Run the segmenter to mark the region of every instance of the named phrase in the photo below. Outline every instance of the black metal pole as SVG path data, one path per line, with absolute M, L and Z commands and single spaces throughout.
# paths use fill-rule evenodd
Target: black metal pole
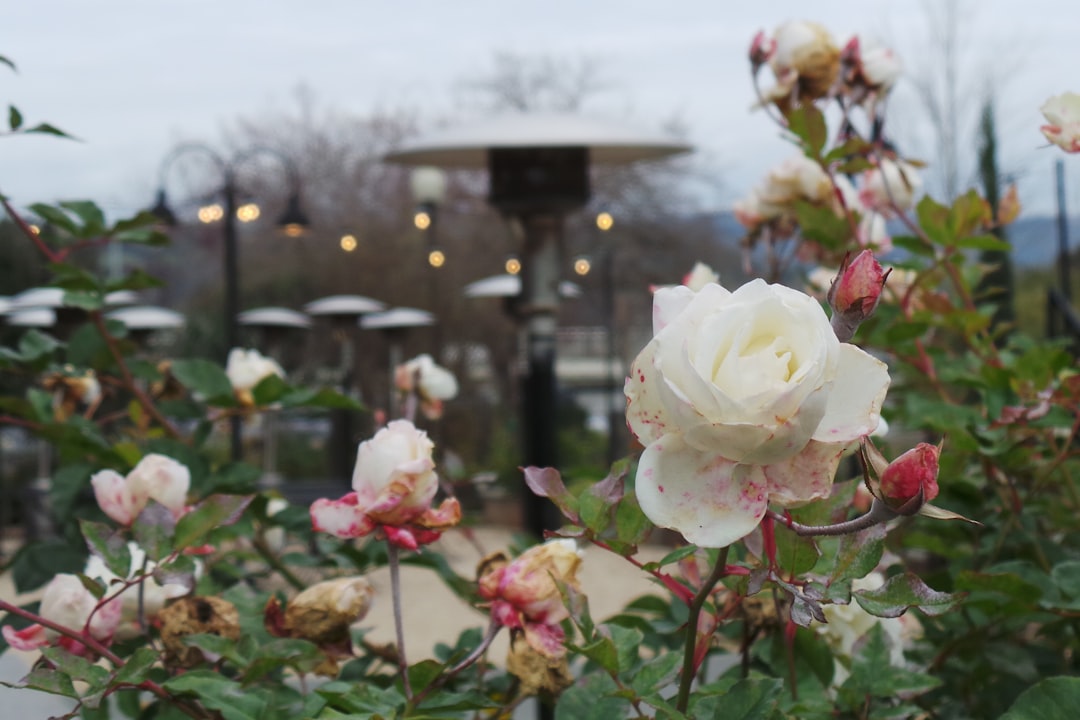
M 623 415 L 616 398 L 620 388 L 619 360 L 616 348 L 616 324 L 614 271 L 615 257 L 609 245 L 603 248 L 606 340 L 607 364 L 608 362 L 605 403 L 607 407 L 608 433 L 608 455 L 607 460 L 609 467 L 620 457 L 620 437 Z
M 521 308 L 526 331 L 526 348 L 527 370 L 523 384 L 523 420 L 525 464 L 530 466 L 557 467 L 557 385 L 555 371 L 557 310 L 562 251 L 563 217 L 554 211 L 523 216 L 521 220 L 525 230 L 525 243 L 522 266 L 522 298 Z M 524 519 L 526 529 L 536 537 L 543 538 L 545 530 L 554 530 L 561 526 L 558 511 L 551 502 L 527 491 L 524 495 Z
M 1057 159 L 1056 165 L 1057 215 L 1058 253 L 1058 261 L 1060 290 L 1065 300 L 1071 303 L 1072 297 L 1071 288 L 1068 225 L 1065 191 L 1064 163 L 1062 159 Z
M 239 345 L 239 327 L 238 323 L 239 303 L 239 275 L 236 215 L 237 206 L 236 189 L 231 170 L 225 169 L 224 202 L 224 323 L 226 354 Z M 234 461 L 242 460 L 242 431 L 241 418 L 235 415 L 230 418 L 230 457 Z

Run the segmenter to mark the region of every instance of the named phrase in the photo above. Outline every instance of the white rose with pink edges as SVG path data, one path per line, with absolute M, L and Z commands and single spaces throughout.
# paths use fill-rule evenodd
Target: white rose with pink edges
M 889 381 L 886 365 L 855 346 L 838 341 L 819 302 L 796 290 L 755 280 L 732 292 L 717 284 L 708 284 L 695 293 L 684 287 L 660 289 L 654 296 L 654 338 L 635 359 L 626 386 L 628 426 L 645 448 L 636 475 L 636 492 L 643 511 L 656 525 L 677 530 L 690 542 L 707 547 L 725 547 L 757 527 L 770 503 L 792 506 L 828 496 L 840 458 L 859 438 L 875 430 Z

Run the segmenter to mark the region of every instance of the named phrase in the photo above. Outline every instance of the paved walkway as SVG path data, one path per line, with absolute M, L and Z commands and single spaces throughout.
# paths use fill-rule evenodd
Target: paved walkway
M 409 663 L 432 657 L 435 644 L 442 642 L 452 645 L 463 630 L 473 627 L 484 628 L 487 624 L 487 615 L 458 599 L 431 570 L 404 565 L 401 573 L 406 634 L 405 643 Z M 580 577 L 594 619 L 601 620 L 615 613 L 635 597 L 651 592 L 660 592 L 648 577 L 622 558 L 599 548 L 591 546 L 586 548 Z M 450 531 L 434 546 L 459 574 L 471 578 L 475 576 L 475 567 L 483 554 L 508 548 L 513 532 L 507 528 L 483 527 L 474 530 L 471 543 L 461 531 Z M 26 690 L 15 690 L 0 686 L 0 716 L 22 720 L 36 720 L 64 714 L 72 707 L 66 699 Z M 367 637 L 374 643 L 389 643 L 395 641 L 388 571 L 384 568 L 368 576 L 376 588 L 374 607 L 360 625 L 371 630 Z M 9 650 L 0 657 L 0 680 L 13 683 L 23 676 L 37 655 Z M 508 648 L 508 633 L 500 633 L 488 655 L 492 661 L 502 664 Z M 0 598 L 28 602 L 29 596 L 16 596 L 9 577 L 3 574 L 0 578 Z M 672 548 L 646 545 L 638 556 L 643 562 L 659 559 Z

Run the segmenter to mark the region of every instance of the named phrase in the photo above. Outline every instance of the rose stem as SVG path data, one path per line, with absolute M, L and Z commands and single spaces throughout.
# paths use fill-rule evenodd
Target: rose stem
M 391 541 L 387 540 L 388 554 L 388 563 L 390 574 L 393 611 L 395 626 L 396 640 L 398 647 L 398 661 L 403 683 L 404 691 L 407 699 L 411 701 L 413 696 L 408 674 L 408 668 L 404 640 L 404 628 L 401 599 L 400 566 L 397 547 Z
M 690 603 L 687 624 L 687 636 L 676 709 L 680 712 L 685 713 L 688 707 L 691 687 L 694 677 L 694 662 L 697 630 L 699 617 L 703 606 L 718 582 L 727 574 L 726 565 L 729 547 L 721 549 L 716 563 L 711 573 Z

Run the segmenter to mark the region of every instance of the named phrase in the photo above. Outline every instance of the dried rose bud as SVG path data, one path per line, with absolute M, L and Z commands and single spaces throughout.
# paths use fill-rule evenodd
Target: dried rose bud
M 939 470 L 940 447 L 926 443 L 921 443 L 896 458 L 882 473 L 880 481 L 880 491 L 886 503 L 901 514 L 914 514 L 926 503 L 934 499 L 939 493 L 937 478 Z
M 184 598 L 166 607 L 159 615 L 161 637 L 166 650 L 164 661 L 167 667 L 191 668 L 207 661 L 214 662 L 217 658 L 207 658 L 201 649 L 187 645 L 183 640 L 187 637 L 200 634 L 211 634 L 233 640 L 239 639 L 240 633 L 239 615 L 236 607 L 231 602 L 214 596 Z
M 346 577 L 320 582 L 305 590 L 288 602 L 285 614 L 285 628 L 292 636 L 308 639 L 317 644 L 336 643 L 347 637 L 349 626 L 363 618 L 370 609 L 374 591 L 369 581 L 361 577 Z

